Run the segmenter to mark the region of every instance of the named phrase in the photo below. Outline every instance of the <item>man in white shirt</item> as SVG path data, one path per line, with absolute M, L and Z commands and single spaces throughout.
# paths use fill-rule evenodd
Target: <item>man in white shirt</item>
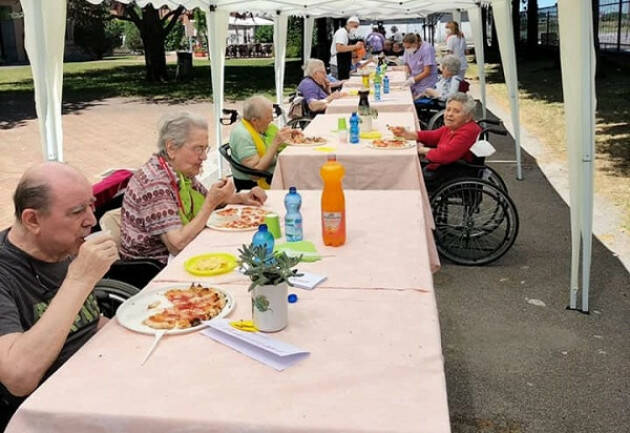
M 402 43 L 403 41 L 403 35 L 399 32 L 397 27 L 396 26 L 392 26 L 391 29 L 392 34 L 391 39 L 393 42 Z
M 345 27 L 341 27 L 335 32 L 331 46 L 330 68 L 332 76 L 337 79 L 347 79 L 349 75 L 351 60 L 351 52 L 363 46 L 363 42 L 360 41 L 355 44 L 349 45 L 349 39 L 356 39 L 357 33 L 357 28 L 359 27 L 360 21 L 357 16 L 352 16 L 347 21 Z M 342 56 L 348 57 L 347 61 L 339 61 Z M 341 60 L 347 60 L 345 58 Z

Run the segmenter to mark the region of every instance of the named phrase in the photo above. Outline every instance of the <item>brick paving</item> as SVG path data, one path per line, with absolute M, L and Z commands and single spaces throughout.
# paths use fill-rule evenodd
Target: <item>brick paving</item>
M 212 103 L 169 104 L 165 103 L 148 103 L 142 100 L 123 98 L 112 98 L 96 102 L 80 110 L 70 111 L 62 116 L 64 140 L 64 161 L 81 170 L 93 184 L 100 180 L 98 174 L 110 168 L 135 168 L 144 163 L 155 149 L 157 137 L 157 124 L 162 114 L 173 111 L 188 111 L 198 113 L 209 119 L 210 128 L 209 133 L 211 145 L 214 140 L 214 118 Z M 11 129 L 0 129 L 0 149 L 2 156 L 0 160 L 0 228 L 5 228 L 13 223 L 13 206 L 11 196 L 20 177 L 26 168 L 43 159 L 38 122 L 34 119 L 21 122 Z M 226 104 L 226 108 L 238 108 L 240 103 Z M 224 139 L 229 135 L 229 127 L 223 127 Z M 209 153 L 210 160 L 214 158 L 215 153 L 212 149 Z

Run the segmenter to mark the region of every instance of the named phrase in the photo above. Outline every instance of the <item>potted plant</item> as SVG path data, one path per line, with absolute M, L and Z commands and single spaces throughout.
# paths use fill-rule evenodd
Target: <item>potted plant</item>
M 289 257 L 283 252 L 268 256 L 264 246 L 250 246 L 244 245 L 239 251 L 240 264 L 244 274 L 250 278 L 251 282 L 249 290 L 252 294 L 252 320 L 257 329 L 264 332 L 273 332 L 281 330 L 287 326 L 288 318 L 288 285 L 292 285 L 288 278 L 302 275 L 292 268 L 300 262 L 301 257 Z

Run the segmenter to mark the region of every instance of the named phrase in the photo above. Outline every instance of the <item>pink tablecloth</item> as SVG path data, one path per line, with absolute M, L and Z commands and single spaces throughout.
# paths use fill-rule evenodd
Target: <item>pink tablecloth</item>
M 323 246 L 321 234 L 320 191 L 299 190 L 303 202 L 302 206 L 304 238 L 313 242 L 324 259 L 317 262 L 300 264 L 299 269 L 325 275 L 329 278 L 320 287 L 338 288 L 411 289 L 432 288 L 432 272 L 438 271 L 440 265 L 432 234 L 427 228 L 421 195 L 417 191 L 345 191 L 347 222 L 347 241 L 345 245 L 337 248 Z M 202 281 L 229 284 L 245 284 L 248 280 L 236 272 L 213 277 L 194 277 L 185 271 L 184 263 L 189 257 L 208 252 L 226 252 L 237 254 L 237 249 L 245 243 L 250 243 L 254 232 L 221 232 L 214 230 L 205 230 L 156 277 L 155 281 Z M 278 213 L 282 218 L 285 213 L 283 201 L 286 191 L 269 191 L 269 200 L 266 207 Z
M 415 147 L 403 150 L 393 150 L 373 149 L 367 146 L 372 140 L 361 140 L 359 144 L 340 143 L 336 131 L 338 118 L 349 116 L 345 114 L 324 114 L 316 116 L 304 132 L 307 136 L 324 136 L 328 141 L 324 147 L 335 153 L 345 169 L 344 186 L 349 189 L 424 189 L 421 168 Z M 305 147 L 289 146 L 279 154 L 271 185 L 275 189 L 288 189 L 291 185 L 303 189 L 322 189 L 322 183 L 319 171 L 321 166 L 326 160 L 328 152 L 324 152 L 315 147 Z M 373 122 L 373 129 L 389 135 L 386 125 L 399 125 L 416 130 L 412 113 L 381 113 Z
M 409 89 L 392 90 L 389 94 L 382 94 L 382 100 L 378 102 L 374 100 L 374 96 L 370 94 L 369 99 L 370 106 L 376 108 L 380 114 L 387 112 L 408 112 L 417 117 L 411 93 Z M 335 100 L 330 103 L 326 110 L 326 114 L 347 114 L 357 111 L 359 96 L 347 96 Z
M 404 83 L 408 77 L 406 70 L 392 70 L 389 67 L 386 75 L 387 75 L 390 81 L 390 85 L 400 85 Z M 356 75 L 353 75 L 348 79 L 344 85 L 344 87 L 350 87 L 354 88 L 363 86 L 362 79 L 360 72 Z M 373 68 L 369 70 L 374 73 L 375 69 Z
M 437 310 L 433 291 L 404 290 L 398 291 L 317 289 L 313 292 L 299 291 L 299 301 L 289 306 L 289 327 L 272 336 L 310 351 L 311 355 L 283 372 L 278 372 L 198 333 L 163 338 L 144 367 L 139 364 L 154 338 L 128 331 L 115 321 L 109 323 L 20 407 L 7 429 L 7 433 L 125 432 L 177 432 L 256 433 L 315 432 L 371 433 L 394 432 L 448 433 L 450 429 Z M 250 299 L 244 287 L 230 287 L 237 300 L 232 319 L 249 318 L 251 313 Z

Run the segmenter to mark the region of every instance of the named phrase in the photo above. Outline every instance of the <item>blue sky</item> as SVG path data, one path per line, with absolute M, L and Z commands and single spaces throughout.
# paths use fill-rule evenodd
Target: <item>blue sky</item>
M 557 2 L 557 0 L 538 0 L 538 7 L 541 8 L 555 5 Z M 521 11 L 524 10 L 523 5 L 521 2 Z

